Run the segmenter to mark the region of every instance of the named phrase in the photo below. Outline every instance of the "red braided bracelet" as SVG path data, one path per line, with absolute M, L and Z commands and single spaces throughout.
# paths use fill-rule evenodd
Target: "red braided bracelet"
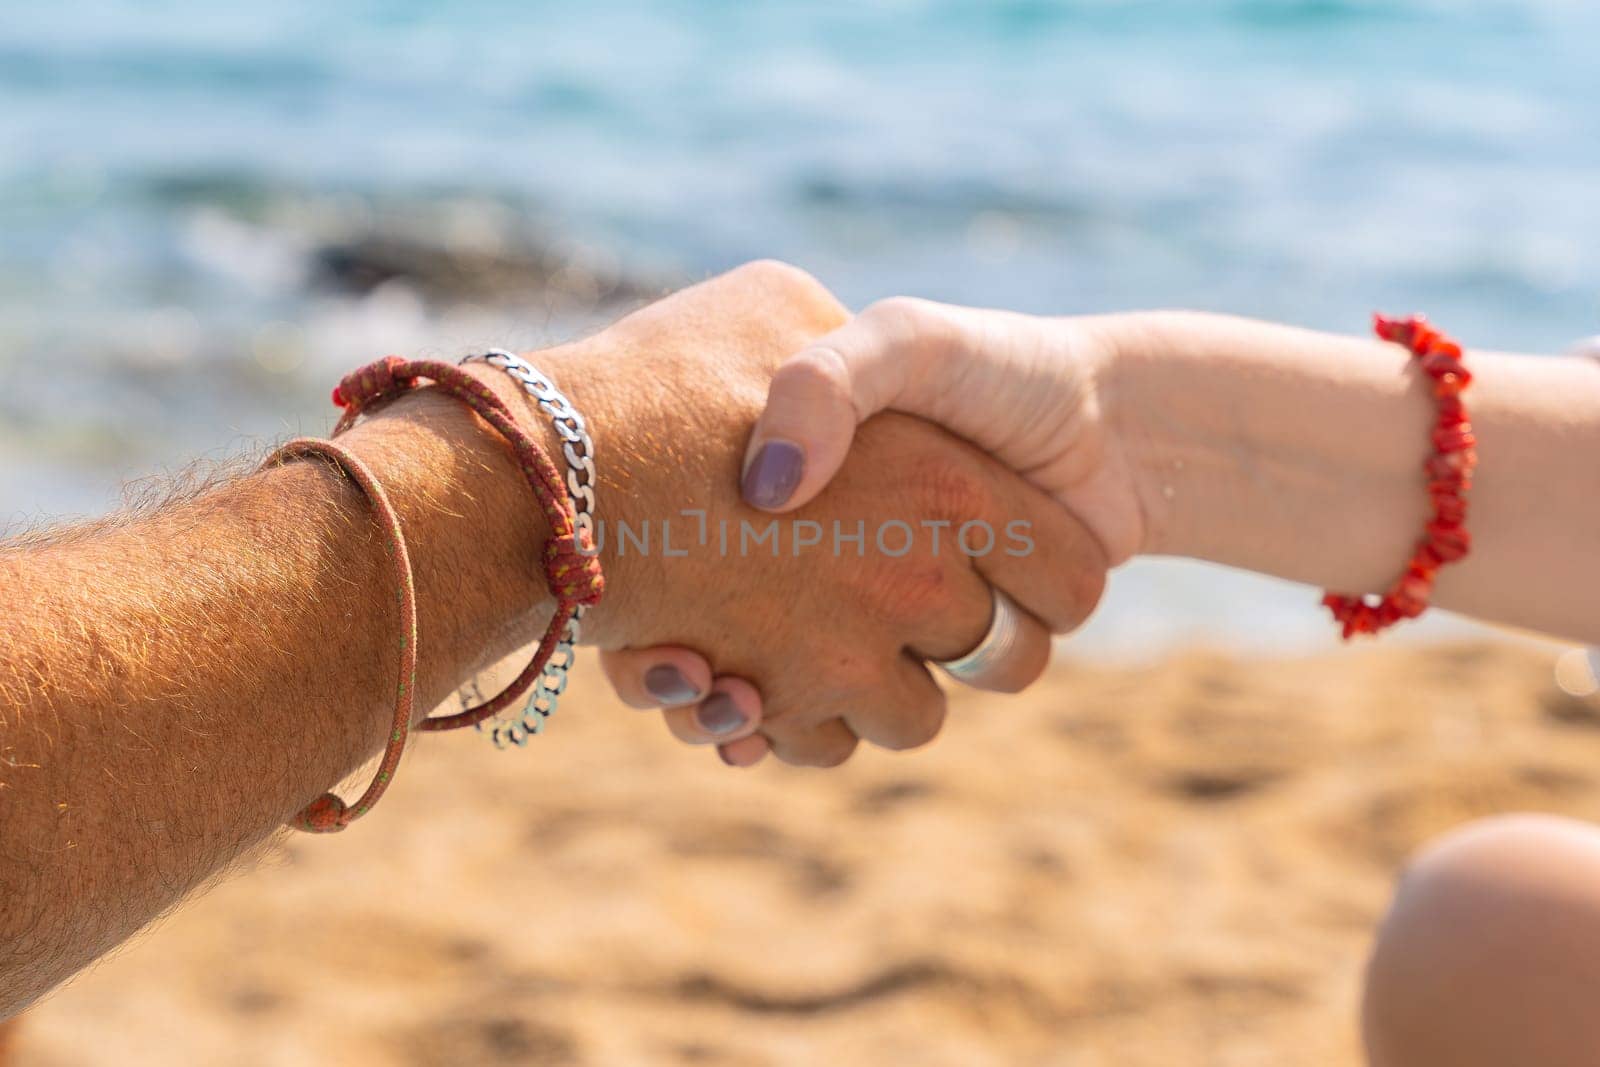
M 377 402 L 403 394 L 427 379 L 443 392 L 467 404 L 508 441 L 518 465 L 548 521 L 551 533 L 542 553 L 548 588 L 557 601 L 556 611 L 531 661 L 502 692 L 480 705 L 456 713 L 423 720 L 417 728 L 426 732 L 472 726 L 508 708 L 534 685 L 549 660 L 572 613 L 578 607 L 597 604 L 604 590 L 604 578 L 588 532 L 575 525 L 572 505 L 559 473 L 537 442 L 518 425 L 510 409 L 486 384 L 457 365 L 438 361 L 409 361 L 391 355 L 348 374 L 333 391 L 333 402 L 345 410 L 333 431 L 336 435 L 349 428 L 366 408 Z
M 333 402 L 344 410 L 332 433 L 344 433 L 373 403 L 403 394 L 429 379 L 439 390 L 466 403 L 509 442 L 519 467 L 549 523 L 551 534 L 542 551 L 547 585 L 558 605 L 532 660 L 503 691 L 483 704 L 456 713 L 421 720 L 416 729 L 432 731 L 472 726 L 510 706 L 538 681 L 575 609 L 597 603 L 604 591 L 604 578 L 587 530 L 575 525 L 572 505 L 557 471 L 537 442 L 518 425 L 511 411 L 497 395 L 473 375 L 452 364 L 436 361 L 409 361 L 391 356 L 360 368 L 345 377 L 333 392 Z M 402 616 L 401 671 L 395 719 L 375 780 L 355 803 L 349 806 L 330 792 L 318 798 L 292 821 L 292 827 L 313 832 L 339 831 L 371 808 L 386 789 L 399 762 L 412 721 L 416 667 L 416 613 L 414 581 L 398 516 L 373 474 L 351 453 L 330 441 L 297 438 L 272 455 L 268 462 L 321 453 L 339 465 L 364 490 L 383 524 L 391 557 L 395 560 Z
M 1377 337 L 1406 346 L 1432 381 L 1439 416 L 1431 436 L 1435 452 L 1424 465 L 1434 511 L 1403 575 L 1374 603 L 1365 597 L 1328 592 L 1322 600 L 1342 627 L 1345 640 L 1357 634 L 1374 634 L 1404 618 L 1415 618 L 1428 608 L 1438 567 L 1465 558 L 1472 544 L 1466 526 L 1467 498 L 1477 460 L 1475 436 L 1461 397 L 1473 378 L 1463 364 L 1461 346 L 1430 326 L 1422 315 L 1396 321 L 1375 314 L 1374 324 Z
M 295 457 L 320 456 L 356 483 L 370 502 L 384 530 L 386 550 L 395 568 L 401 621 L 400 662 L 395 713 L 390 735 L 374 780 L 352 806 L 331 792 L 325 793 L 296 815 L 290 826 L 309 832 L 338 832 L 371 809 L 386 790 L 402 756 L 413 713 L 417 655 L 417 618 L 414 580 L 407 549 L 396 511 L 371 471 L 352 453 L 331 441 L 303 438 L 288 442 L 267 458 L 266 465 L 277 465 Z

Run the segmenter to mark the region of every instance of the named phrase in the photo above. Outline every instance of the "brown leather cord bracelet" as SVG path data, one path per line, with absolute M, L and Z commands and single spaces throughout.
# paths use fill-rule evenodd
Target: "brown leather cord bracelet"
M 295 458 L 320 457 L 356 484 L 368 499 L 383 529 L 385 548 L 395 571 L 400 618 L 399 665 L 395 714 L 381 762 L 370 785 L 352 805 L 330 792 L 324 793 L 294 817 L 289 825 L 310 832 L 338 832 L 372 808 L 385 792 L 401 759 L 413 716 L 417 667 L 417 617 L 415 584 L 407 547 L 397 514 L 385 491 L 367 466 L 352 453 L 332 441 L 304 438 L 289 441 L 270 456 L 265 465 L 278 465 Z

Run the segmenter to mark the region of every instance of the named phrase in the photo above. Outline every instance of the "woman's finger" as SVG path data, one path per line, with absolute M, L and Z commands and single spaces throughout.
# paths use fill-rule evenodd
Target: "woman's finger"
M 702 695 L 727 694 L 740 713 L 741 724 L 725 735 L 735 740 L 716 742 L 719 757 L 729 766 L 750 767 L 762 761 L 771 749 L 766 738 L 752 731 L 760 726 L 763 709 L 758 691 L 741 679 L 730 676 L 713 679 L 709 665 L 698 653 L 672 645 L 653 648 L 601 651 L 602 669 L 623 703 L 642 710 L 681 708 L 688 713 L 667 724 L 676 736 L 695 744 L 714 743 L 716 736 L 706 723 L 722 728 L 731 720 L 713 704 L 709 714 L 689 706 L 698 704 Z
M 766 738 L 759 733 L 738 740 L 717 745 L 718 754 L 722 761 L 729 766 L 742 768 L 754 766 L 763 760 L 770 751 L 770 744 Z
M 712 687 L 712 671 L 705 659 L 696 652 L 682 647 L 663 646 L 652 648 L 602 651 L 600 657 L 602 669 L 619 698 L 630 707 L 647 710 L 693 704 L 710 692 Z
M 725 744 L 748 737 L 762 726 L 762 701 L 759 691 L 745 679 L 731 676 L 719 676 L 711 685 L 708 695 L 697 704 L 669 708 L 664 711 L 664 719 L 673 736 L 686 743 L 696 745 Z

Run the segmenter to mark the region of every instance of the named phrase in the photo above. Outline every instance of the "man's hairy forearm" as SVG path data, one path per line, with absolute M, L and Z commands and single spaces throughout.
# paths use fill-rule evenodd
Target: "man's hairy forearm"
M 358 492 L 319 463 L 306 460 L 232 484 L 154 515 L 72 532 L 48 546 L 0 548 L 0 1017 L 14 1011 L 113 946 L 261 840 L 381 746 L 391 716 L 398 653 L 395 593 L 378 529 Z M 966 559 L 864 557 L 821 569 L 795 552 L 741 555 L 667 548 L 666 521 L 698 513 L 706 530 L 769 519 L 738 502 L 738 474 L 748 431 L 781 356 L 841 324 L 846 313 L 814 280 L 781 264 L 756 263 L 687 289 L 628 316 L 591 338 L 537 353 L 537 362 L 582 411 L 600 446 L 601 520 L 615 530 L 658 531 L 659 556 L 614 536 L 601 548 L 607 595 L 584 619 L 585 640 L 607 649 L 667 645 L 720 648 L 717 671 L 759 682 L 782 735 L 779 756 L 798 762 L 836 764 L 855 744 L 841 715 L 855 707 L 891 705 L 897 715 L 934 719 L 940 707 L 936 688 L 878 668 L 868 646 L 895 662 L 926 621 L 952 618 L 973 575 Z M 548 532 L 505 444 L 461 405 L 423 390 L 381 408 L 340 439 L 372 466 L 400 511 L 418 583 L 418 712 L 444 699 L 466 675 L 539 636 L 550 615 L 540 550 Z M 977 458 L 950 437 L 905 419 L 888 419 L 859 436 L 857 462 L 814 517 L 956 517 L 997 505 Z M 555 457 L 562 451 L 549 421 L 509 376 L 478 363 L 468 368 L 525 418 Z M 1088 554 L 1073 548 L 1053 557 L 1064 580 Z M 815 664 L 838 667 L 819 700 Z M 1060 543 L 1087 547 L 1088 535 L 1073 526 Z
M 74 532 L 36 546 L 0 548 L 5 615 L 0 618 L 0 1019 L 11 1014 L 118 943 L 283 825 L 288 817 L 379 749 L 393 711 L 398 609 L 381 537 L 360 491 L 321 462 L 301 461 L 258 473 L 150 514 Z M 433 708 L 473 668 L 536 635 L 545 611 L 536 560 L 544 528 L 502 445 L 464 409 L 438 395 L 417 395 L 400 400 L 341 439 L 374 467 L 402 514 L 419 588 L 419 708 Z

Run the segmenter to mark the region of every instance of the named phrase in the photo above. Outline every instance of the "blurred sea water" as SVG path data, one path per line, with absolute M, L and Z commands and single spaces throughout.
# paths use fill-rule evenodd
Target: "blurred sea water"
M 0 0 L 0 518 L 14 522 L 111 508 L 125 480 L 327 421 L 326 385 L 341 370 L 380 351 L 544 344 L 607 319 L 645 294 L 767 255 L 808 268 L 854 306 L 897 292 L 1053 314 L 1155 306 L 1203 307 L 1358 332 L 1373 309 L 1423 310 L 1480 346 L 1547 352 L 1600 328 L 1600 6 L 1581 0 L 864 0 L 854 3 L 392 3 L 229 5 L 188 1 L 31 5 Z M 1275 647 L 1324 632 L 1309 591 L 1190 565 L 1150 563 L 1121 574 L 1084 647 L 1143 648 L 1196 637 Z M 447 279 L 395 275 L 434 251 L 469 265 Z

